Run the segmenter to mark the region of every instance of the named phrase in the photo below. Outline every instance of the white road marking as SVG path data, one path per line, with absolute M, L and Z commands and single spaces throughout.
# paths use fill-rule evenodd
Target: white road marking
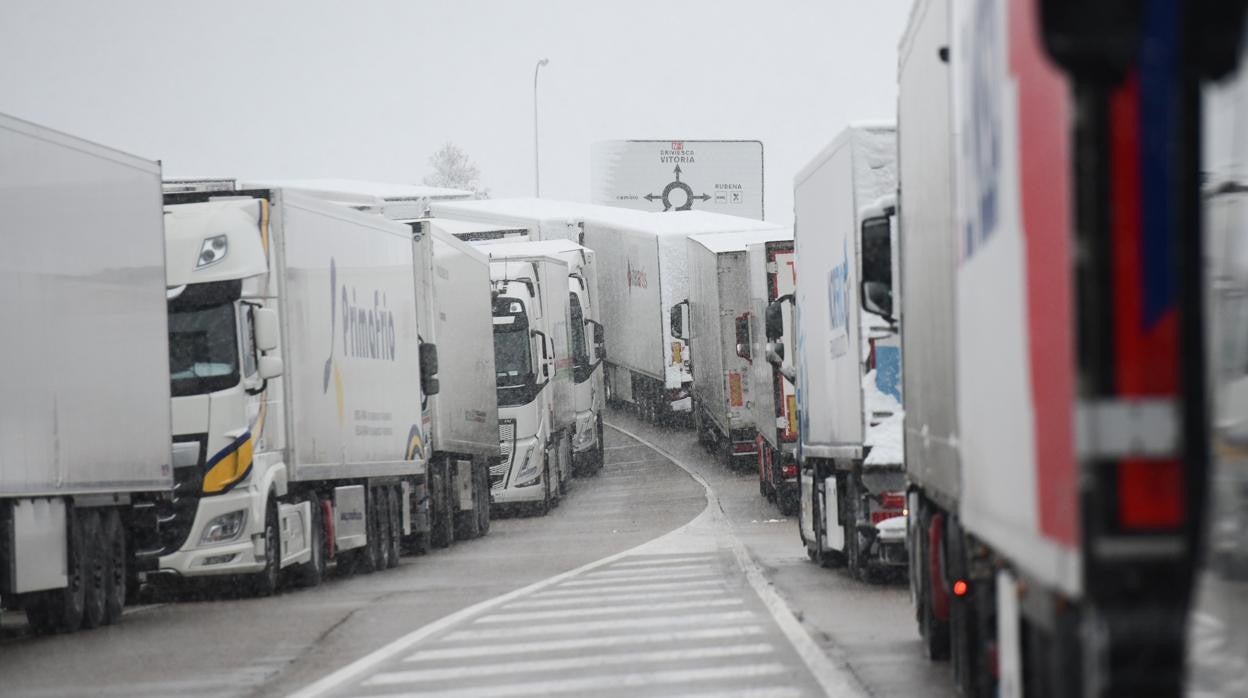
M 521 628 L 499 627 L 484 629 L 460 630 L 453 632 L 445 638 L 449 641 L 474 640 L 487 640 L 505 638 L 518 640 L 525 638 L 564 634 L 584 634 L 626 629 L 658 628 L 672 626 L 692 626 L 707 624 L 754 621 L 755 614 L 749 611 L 729 611 L 674 616 L 616 619 L 565 623 L 554 623 L 542 626 Z
M 706 572 L 715 572 L 719 570 L 719 566 L 709 562 L 698 564 L 690 564 L 675 566 L 669 566 L 655 569 L 645 568 L 639 569 L 635 568 L 617 569 L 613 566 L 607 569 L 591 572 L 585 575 L 585 579 L 600 579 L 614 577 L 621 577 L 636 578 L 640 575 L 644 575 L 648 578 L 661 578 L 665 575 L 699 571 Z
M 602 594 L 593 593 L 570 595 L 564 597 L 515 602 L 507 605 L 504 610 L 517 609 L 546 608 L 568 606 L 574 606 L 580 604 L 606 604 L 650 600 L 666 600 L 693 597 L 704 597 L 723 596 L 728 592 L 722 589 L 695 589 L 678 591 Z
M 648 574 L 642 573 L 616 576 L 607 578 L 582 578 L 563 582 L 562 587 L 585 586 L 595 586 L 617 584 L 627 581 L 637 581 L 637 582 L 692 579 L 712 577 L 717 579 L 720 575 L 717 570 L 695 571 L 691 571 L 656 574 Z
M 548 680 L 537 682 L 484 686 L 438 691 L 387 694 L 387 698 L 397 698 L 401 696 L 420 696 L 424 698 L 512 698 L 521 696 L 544 695 L 559 693 L 580 693 L 602 689 L 639 689 L 666 685 L 720 680 L 761 678 L 785 673 L 790 668 L 778 663 L 675 670 L 640 673 L 616 674 Z
M 474 623 L 483 624 L 536 621 L 541 620 L 626 614 L 638 614 L 663 611 L 734 606 L 742 606 L 745 600 L 738 598 L 717 599 L 659 603 L 611 605 L 600 605 L 596 607 L 492 614 L 479 619 Z
M 623 584 L 616 586 L 603 586 L 590 589 L 582 588 L 554 589 L 534 594 L 534 598 L 541 598 L 562 597 L 574 595 L 581 596 L 593 594 L 601 594 L 617 592 L 633 592 L 692 589 L 702 587 L 715 587 L 724 588 L 726 583 L 721 579 L 694 579 L 687 581 L 647 584 Z
M 561 639 L 487 645 L 475 644 L 458 647 L 443 647 L 420 650 L 405 658 L 403 662 L 421 662 L 484 657 L 492 658 L 515 655 L 580 649 L 603 648 L 633 645 L 644 645 L 693 642 L 705 640 L 735 640 L 764 634 L 764 628 L 757 625 L 741 625 L 649 633 L 618 634 L 607 636 Z
M 373 686 L 448 680 L 469 679 L 479 677 L 567 670 L 571 669 L 584 670 L 605 667 L 658 662 L 680 662 L 694 660 L 751 656 L 774 653 L 774 647 L 768 643 L 637 652 L 622 652 L 610 654 L 585 655 L 547 660 L 535 660 L 442 668 L 397 671 L 379 674 L 365 681 L 362 685 Z
M 717 561 L 719 557 L 714 554 L 705 554 L 703 555 L 684 555 L 672 557 L 666 560 L 648 558 L 650 559 L 624 560 L 617 562 L 610 566 L 610 569 L 647 567 L 661 568 L 679 564 L 686 564 Z
M 685 692 L 672 694 L 652 694 L 649 698 L 798 698 L 803 694 L 799 689 L 787 686 L 775 687 L 754 687 L 736 690 L 689 693 Z

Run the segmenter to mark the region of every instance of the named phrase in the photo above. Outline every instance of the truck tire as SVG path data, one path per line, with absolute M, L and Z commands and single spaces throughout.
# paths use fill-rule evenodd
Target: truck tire
M 914 564 L 911 570 L 912 578 L 916 578 L 913 594 L 916 600 L 916 613 L 925 653 L 930 661 L 948 661 L 950 654 L 950 634 L 947 622 L 936 617 L 931 594 L 934 571 L 930 562 L 931 552 L 928 533 L 932 524 L 932 511 L 926 503 L 920 503 L 919 528 L 914 543 Z
M 67 523 L 68 546 L 67 555 L 67 585 L 64 589 L 48 592 L 48 609 L 47 628 L 61 632 L 73 632 L 81 627 L 85 610 L 85 591 L 87 572 L 87 542 L 83 534 L 82 513 L 71 507 L 69 513 L 70 517 Z
M 379 561 L 379 569 L 390 569 L 397 566 L 398 558 L 393 549 L 393 539 L 396 533 L 392 508 L 390 502 L 390 486 L 379 486 L 377 490 L 376 505 L 380 534 L 378 541 Z
M 280 579 L 281 553 L 281 541 L 276 500 L 270 495 L 266 507 L 264 534 L 266 546 L 266 557 L 264 569 L 253 576 L 253 595 L 260 597 L 272 596 L 279 589 Z
M 296 582 L 301 587 L 315 587 L 320 585 L 323 580 L 326 564 L 325 553 L 326 549 L 324 524 L 321 503 L 318 497 L 312 497 L 308 500 L 311 508 L 309 545 L 311 556 L 308 562 L 300 565 L 296 570 Z
M 82 625 L 83 629 L 92 629 L 105 625 L 107 613 L 107 591 L 109 571 L 108 547 L 103 536 L 102 522 L 99 510 L 94 508 L 84 511 L 78 519 L 82 528 L 82 540 L 86 543 L 84 577 L 84 597 Z
M 596 475 L 601 472 L 605 464 L 605 433 L 603 416 L 600 413 L 597 417 L 597 422 L 596 426 L 597 432 L 597 447 L 593 464 L 592 474 Z
M 130 573 L 126 545 L 126 538 L 119 511 L 115 508 L 107 508 L 102 514 L 102 528 L 108 562 L 106 593 L 106 607 L 105 624 L 111 624 L 119 621 L 126 603 Z
M 384 509 L 379 504 L 379 488 L 374 486 L 368 488 L 366 502 L 367 520 L 366 532 L 367 540 L 363 550 L 363 564 L 361 571 L 367 574 L 383 569 L 385 565 L 385 558 L 382 541 L 384 537 L 385 525 L 383 518 Z
M 859 484 L 855 472 L 851 471 L 846 478 L 846 489 L 843 501 L 847 522 L 843 529 L 846 543 L 845 550 L 849 574 L 852 578 L 867 582 L 867 565 L 861 545 L 861 539 L 857 529 L 860 501 Z
M 476 514 L 478 518 L 478 528 L 481 536 L 487 535 L 490 529 L 491 514 L 490 510 L 491 506 L 490 493 L 491 486 L 488 461 L 474 464 L 478 466 L 475 493 L 477 497 L 476 504 Z

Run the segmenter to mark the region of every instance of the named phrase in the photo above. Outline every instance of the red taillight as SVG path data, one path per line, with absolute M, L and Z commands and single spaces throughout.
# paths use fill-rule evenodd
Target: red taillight
M 754 442 L 734 442 L 732 445 L 732 451 L 736 454 L 751 454 L 756 453 L 756 448 Z
M 1118 522 L 1125 529 L 1150 529 L 1175 528 L 1183 524 L 1185 514 L 1184 499 L 1185 494 L 1181 465 L 1178 460 L 1124 460 L 1119 463 L 1117 473 L 1118 501 Z
M 797 465 L 794 463 L 786 463 L 782 468 L 782 473 L 784 477 L 788 478 L 797 476 Z
M 969 585 L 965 580 L 959 579 L 953 583 L 952 588 L 953 594 L 957 597 L 963 597 L 969 592 Z
M 904 493 L 885 493 L 880 496 L 880 506 L 885 509 L 896 510 L 901 510 L 905 509 L 906 503 Z

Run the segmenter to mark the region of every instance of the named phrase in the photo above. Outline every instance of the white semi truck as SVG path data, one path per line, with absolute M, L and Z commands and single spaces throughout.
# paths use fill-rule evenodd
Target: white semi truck
M 569 329 L 568 267 L 565 261 L 533 250 L 534 242 L 499 242 L 482 247 L 490 259 L 496 384 L 499 413 L 499 438 L 503 461 L 491 469 L 491 494 L 494 504 L 529 506 L 543 515 L 558 504 L 572 471 L 572 440 L 575 427 L 575 402 L 573 392 L 573 361 Z
M 750 363 L 749 377 L 751 396 L 748 408 L 758 432 L 758 468 L 761 494 L 773 500 L 786 516 L 797 511 L 798 495 L 796 448 L 798 429 L 795 375 L 792 367 L 795 346 L 791 305 L 783 305 L 796 292 L 796 267 L 793 241 L 789 239 L 747 244 L 749 286 L 748 327 Z M 778 314 L 774 321 L 779 336 L 773 339 L 767 336 L 767 311 L 774 303 Z
M 319 583 L 329 559 L 343 568 L 369 571 L 397 565 L 403 535 L 414 533 L 412 518 L 426 492 L 427 439 L 422 402 L 436 391 L 437 350 L 420 339 L 418 325 L 417 246 L 408 226 L 276 189 L 165 194 L 165 222 L 174 452 L 174 497 L 161 530 L 168 550 L 160 559 L 159 572 L 177 577 L 248 576 L 259 594 L 273 593 L 286 569 L 307 586 Z
M 916 615 L 928 654 L 949 657 L 962 696 L 1120 696 L 1196 694 L 1185 669 L 1188 658 L 1209 651 L 1187 640 L 1209 514 L 1226 483 L 1214 479 L 1219 467 L 1236 462 L 1235 377 L 1244 365 L 1216 346 L 1212 371 L 1207 364 L 1205 303 L 1214 298 L 1213 336 L 1242 343 L 1240 309 L 1205 281 L 1234 282 L 1234 259 L 1207 268 L 1206 240 L 1212 254 L 1237 255 L 1223 226 L 1239 204 L 1232 186 L 1201 198 L 1201 80 L 1230 72 L 1239 55 L 1245 3 L 1128 3 L 1093 11 L 1074 1 L 924 0 L 915 4 L 899 55 L 900 206 L 909 536 Z
M 425 397 L 424 422 L 429 467 L 427 507 L 417 508 L 418 548 L 424 544 L 425 531 L 432 546 L 445 547 L 455 540 L 472 539 L 489 531 L 489 469 L 499 461 L 498 412 L 494 381 L 489 263 L 485 255 L 470 245 L 435 227 L 425 217 L 431 202 L 470 198 L 469 192 L 420 186 L 337 179 L 309 179 L 273 181 L 243 181 L 244 187 L 279 187 L 284 191 L 314 197 L 411 226 L 417 251 L 414 258 L 418 284 L 417 325 L 421 342 L 440 347 L 439 393 Z
M 117 622 L 127 597 L 137 588 L 136 573 L 154 565 L 163 545 L 155 509 L 168 497 L 172 486 L 169 365 L 159 164 L 0 114 L 0 229 L 4 229 L 5 251 L 0 257 L 0 322 L 9 334 L 0 345 L 0 394 L 7 396 L 0 408 L 0 604 L 9 609 L 24 609 L 32 626 L 41 631 L 71 631 Z
M 892 244 L 892 206 L 884 199 L 895 192 L 895 128 L 890 124 L 860 124 L 845 129 L 795 179 L 796 311 L 796 368 L 799 427 L 800 535 L 811 558 L 826 563 L 847 564 L 853 576 L 864 576 L 872 570 L 904 567 L 904 474 L 901 450 L 900 353 L 890 305 L 890 278 L 896 247 Z M 768 334 L 779 337 L 773 322 Z
M 755 420 L 749 404 L 755 399 L 750 380 L 753 357 L 749 336 L 750 306 L 750 285 L 747 244 L 792 239 L 791 231 L 775 227 L 762 230 L 696 234 L 687 239 L 689 286 L 688 308 L 690 323 L 686 338 L 690 348 L 693 379 L 693 422 L 700 442 L 715 452 L 728 465 L 757 462 L 760 456 L 758 430 L 774 425 L 774 417 L 759 425 Z M 757 360 L 766 364 L 766 357 L 760 353 Z

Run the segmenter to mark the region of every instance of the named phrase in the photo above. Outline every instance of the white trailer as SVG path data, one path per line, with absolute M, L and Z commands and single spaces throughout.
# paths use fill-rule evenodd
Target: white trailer
M 796 317 L 796 367 L 798 390 L 801 536 L 812 559 L 848 564 L 853 576 L 865 576 L 870 568 L 904 566 L 904 476 L 900 445 L 900 354 L 895 326 L 887 311 L 862 312 L 873 299 L 860 291 L 873 288 L 871 252 L 882 242 L 884 277 L 890 277 L 895 261 L 890 205 L 884 200 L 896 191 L 895 128 L 890 124 L 862 124 L 849 126 L 797 176 L 795 184 L 795 246 L 797 258 Z
M 0 600 L 6 608 L 25 609 L 31 624 L 42 630 L 91 628 L 118 620 L 138 570 L 154 564 L 162 545 L 155 510 L 172 488 L 169 363 L 164 280 L 164 253 L 159 164 L 0 114 L 0 229 L 5 230 L 5 250 L 0 259 L 0 324 L 9 332 L 0 348 L 0 458 Z
M 402 535 L 411 533 L 413 504 L 424 499 L 427 447 L 422 401 L 435 389 L 436 354 L 420 340 L 417 323 L 416 246 L 408 226 L 279 190 L 166 194 L 166 217 L 176 496 L 168 515 L 170 551 L 160 559 L 160 572 L 183 578 L 250 574 L 258 594 L 273 593 L 283 568 L 293 568 L 303 585 L 319 584 L 328 559 L 367 571 L 397 565 Z
M 490 258 L 496 383 L 499 409 L 499 438 L 503 461 L 491 470 L 491 497 L 496 504 L 534 506 L 542 515 L 558 504 L 572 471 L 572 438 L 575 427 L 575 402 L 573 388 L 573 364 L 569 328 L 568 266 L 563 260 L 537 251 L 529 241 L 495 243 L 481 247 Z
M 798 505 L 796 447 L 798 431 L 795 375 L 792 362 L 795 355 L 795 338 L 791 300 L 796 289 L 796 263 L 793 240 L 781 240 L 747 244 L 750 306 L 748 319 L 750 364 L 749 376 L 751 399 L 747 405 L 758 434 L 760 494 L 773 500 L 785 515 L 795 513 Z M 769 336 L 769 323 L 776 337 Z
M 792 239 L 791 231 L 777 227 L 770 230 L 696 234 L 687 239 L 689 274 L 689 311 L 691 330 L 688 334 L 693 378 L 693 420 L 699 441 L 716 452 L 730 466 L 739 462 L 757 462 L 760 452 L 757 441 L 759 426 L 754 420 L 748 405 L 755 399 L 751 389 L 750 374 L 753 359 L 749 337 L 750 299 L 747 244 Z M 766 359 L 761 353 L 757 359 L 765 365 Z M 773 418 L 766 421 L 767 427 L 774 423 Z
M 480 252 L 443 231 L 432 229 L 425 217 L 432 202 L 471 199 L 471 192 L 422 186 L 339 179 L 308 179 L 275 181 L 244 181 L 243 186 L 280 187 L 285 191 L 313 197 L 409 225 L 414 230 L 415 262 L 418 286 L 417 321 L 422 344 L 444 348 L 438 351 L 440 392 L 424 401 L 424 422 L 429 469 L 427 505 L 416 509 L 417 546 L 446 547 L 456 539 L 476 538 L 489 530 L 489 470 L 500 458 L 497 434 L 498 413 L 494 387 L 488 259 Z

